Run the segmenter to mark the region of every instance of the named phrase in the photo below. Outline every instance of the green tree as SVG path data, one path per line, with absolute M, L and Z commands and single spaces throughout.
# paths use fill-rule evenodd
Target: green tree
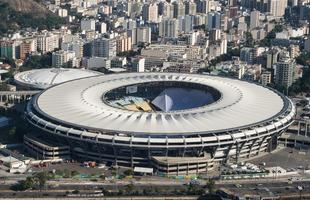
M 130 176 L 134 174 L 134 173 L 133 169 L 128 169 L 124 171 L 124 173 L 126 176 Z
M 50 30 L 54 28 L 59 28 L 61 25 L 66 23 L 66 22 L 63 18 L 59 17 L 53 13 L 48 11 L 44 11 L 43 13 L 30 12 L 32 13 L 19 12 L 18 10 L 13 9 L 10 5 L 6 3 L 0 2 L 0 19 L 6 19 L 4 20 L 0 20 L 0 35 L 2 35 L 15 32 L 16 31 L 25 28 L 37 28 L 40 30 L 46 29 Z
M 303 65 L 306 66 L 310 66 L 310 52 L 306 52 L 308 53 L 303 53 L 299 55 L 296 59 L 297 64 Z
M 291 95 L 295 95 L 299 93 L 310 93 L 310 68 L 308 67 L 304 67 L 303 72 L 303 77 L 295 81 L 289 89 L 289 94 Z
M 36 174 L 35 177 L 34 176 L 36 182 L 40 189 L 40 190 L 44 187 L 45 187 L 47 181 L 49 177 L 47 173 L 48 172 L 40 172 Z
M 37 69 L 44 68 L 50 68 L 52 65 L 52 55 L 53 54 L 49 53 L 45 55 L 36 55 L 29 57 L 29 58 L 26 62 L 23 67 L 23 70 Z
M 24 180 L 20 181 L 19 186 L 18 184 L 18 189 L 23 190 L 25 190 L 33 188 L 35 183 L 34 179 L 32 177 L 28 177 Z
M 64 176 L 62 177 L 66 178 L 70 178 L 71 176 L 71 174 L 69 170 L 68 169 L 64 169 Z
M 133 184 L 128 184 L 127 186 L 126 184 L 125 191 L 127 195 L 131 195 L 133 192 L 134 187 Z
M 213 194 L 215 191 L 215 181 L 212 179 L 208 179 L 207 186 L 206 184 L 208 191 L 209 194 Z

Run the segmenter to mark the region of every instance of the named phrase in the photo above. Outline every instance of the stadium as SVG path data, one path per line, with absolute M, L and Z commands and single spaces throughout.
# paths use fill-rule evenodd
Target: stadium
M 45 89 L 53 85 L 72 80 L 99 75 L 103 75 L 104 74 L 99 72 L 88 70 L 79 69 L 71 68 L 44 68 L 42 69 L 36 69 L 22 72 L 18 73 L 14 76 L 14 80 L 19 89 L 34 90 L 40 90 Z
M 278 139 L 293 121 L 295 114 L 295 108 L 292 102 L 285 96 L 275 91 L 257 84 L 235 79 L 205 75 L 166 73 L 124 73 L 122 74 L 98 76 L 78 79 L 53 86 L 35 96 L 28 104 L 26 110 L 26 119 L 33 125 L 39 129 L 44 141 L 51 141 L 66 148 L 66 152 L 57 151 L 49 152 L 47 148 L 43 151 L 33 145 L 33 150 L 46 156 L 56 155 L 60 157 L 70 151 L 70 156 L 83 160 L 92 160 L 118 166 L 133 167 L 139 166 L 153 169 L 159 174 L 175 175 L 194 174 L 211 170 L 217 165 L 228 162 L 237 162 L 244 159 L 256 156 L 263 152 L 275 150 Z M 29 144 L 35 143 L 35 139 L 28 139 Z

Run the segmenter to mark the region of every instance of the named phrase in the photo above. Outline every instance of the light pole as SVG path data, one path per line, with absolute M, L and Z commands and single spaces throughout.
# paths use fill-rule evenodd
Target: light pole
M 302 199 L 302 195 L 303 187 L 301 186 L 296 187 L 298 188 L 300 196 L 300 200 Z

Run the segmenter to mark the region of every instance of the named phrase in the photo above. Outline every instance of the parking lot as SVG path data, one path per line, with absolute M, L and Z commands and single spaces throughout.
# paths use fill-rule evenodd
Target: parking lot
M 248 162 L 250 162 L 257 165 L 264 162 L 266 163 L 266 167 L 270 167 L 279 166 L 287 170 L 293 168 L 295 169 L 300 168 L 300 169 L 307 168 L 310 164 L 310 150 L 304 150 L 300 151 L 297 149 L 288 148 L 285 148 L 278 150 L 275 152 L 258 157 L 259 158 L 252 159 Z

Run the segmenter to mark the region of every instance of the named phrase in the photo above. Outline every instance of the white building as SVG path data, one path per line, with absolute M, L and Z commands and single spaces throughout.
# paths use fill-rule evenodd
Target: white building
M 65 51 L 74 51 L 75 53 L 75 57 L 78 58 L 82 58 L 83 56 L 83 45 L 82 41 L 75 41 L 73 42 L 66 42 L 61 44 L 61 49 Z
M 63 65 L 67 65 L 69 61 L 74 61 L 75 57 L 75 53 L 74 51 L 70 51 L 58 50 L 60 51 L 53 52 L 52 55 L 52 66 L 55 67 L 60 68 L 65 66 Z M 76 64 L 77 63 L 73 63 L 72 67 L 77 67 Z
M 146 43 L 150 44 L 151 42 L 151 28 L 149 27 L 138 27 L 136 30 L 136 43 Z
M 279 17 L 283 17 L 285 13 L 285 10 L 287 6 L 288 2 L 287 0 L 268 0 L 268 10 L 272 16 Z
M 259 26 L 259 20 L 260 12 L 255 10 L 251 12 L 250 17 L 250 29 L 253 29 Z
M 57 11 L 59 17 L 67 17 L 68 15 L 68 11 L 65 9 L 58 9 L 58 13 Z
M 145 68 L 145 58 L 139 57 L 135 58 L 133 58 L 132 63 L 132 71 L 137 72 L 144 72 Z
M 288 53 L 285 55 L 281 55 L 280 57 L 280 61 L 274 66 L 276 67 L 275 72 L 275 83 L 280 86 L 282 86 L 286 88 L 288 88 L 293 84 L 294 80 L 295 69 L 296 65 L 294 60 L 289 57 Z
M 162 21 L 159 25 L 159 36 L 161 37 L 176 38 L 178 37 L 179 29 L 179 21 L 177 19 L 173 19 L 165 18 L 167 19 L 163 19 Z
M 91 57 L 89 58 L 84 58 L 82 61 L 82 66 L 88 69 L 94 70 L 95 69 L 104 68 L 109 69 L 111 64 L 111 60 L 108 59 L 103 57 Z
M 51 52 L 58 48 L 59 48 L 59 36 L 51 33 L 45 32 L 42 34 L 37 36 L 37 47 L 38 51 L 42 52 L 44 54 L 48 52 Z
M 267 71 L 266 71 L 262 73 L 260 78 L 261 80 L 261 84 L 265 86 L 271 83 L 272 77 L 272 76 L 271 72 Z
M 81 22 L 81 30 L 84 31 L 95 30 L 95 20 L 93 19 L 82 19 Z

